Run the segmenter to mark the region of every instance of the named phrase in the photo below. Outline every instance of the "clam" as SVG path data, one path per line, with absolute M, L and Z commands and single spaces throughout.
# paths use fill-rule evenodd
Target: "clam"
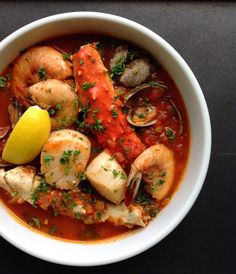
M 135 108 L 132 108 L 129 112 L 127 116 L 127 119 L 129 123 L 137 127 L 143 127 L 152 125 L 156 123 L 157 121 L 156 117 L 157 115 L 157 108 L 151 105 L 147 107 L 143 106 Z
M 157 115 L 157 108 L 150 103 L 149 100 L 140 98 L 138 96 L 138 103 L 133 100 L 132 100 L 136 94 L 147 89 L 154 86 L 151 84 L 147 83 L 142 85 L 138 86 L 132 90 L 129 94 L 124 97 L 125 102 L 125 106 L 129 109 L 127 117 L 127 121 L 132 125 L 138 127 L 144 127 L 152 125 L 156 123 L 157 121 L 156 117 Z M 160 83 L 159 89 L 160 88 L 164 88 L 165 86 Z M 157 83 L 159 82 L 154 82 Z

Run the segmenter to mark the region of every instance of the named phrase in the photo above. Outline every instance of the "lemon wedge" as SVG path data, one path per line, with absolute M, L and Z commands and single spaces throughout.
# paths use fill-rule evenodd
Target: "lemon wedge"
M 24 164 L 30 162 L 36 158 L 41 151 L 49 136 L 51 129 L 51 123 L 49 115 L 47 111 L 42 109 L 37 106 L 32 106 L 25 111 L 18 121 L 10 135 L 3 150 L 2 159 L 7 162 L 15 164 Z

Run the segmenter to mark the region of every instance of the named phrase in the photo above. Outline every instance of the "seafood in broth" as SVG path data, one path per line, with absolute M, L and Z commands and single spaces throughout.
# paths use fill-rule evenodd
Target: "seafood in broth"
M 48 113 L 51 124 L 51 133 L 33 162 L 17 166 L 0 158 L 0 199 L 15 215 L 30 227 L 58 238 L 80 241 L 102 240 L 111 238 L 148 225 L 169 202 L 177 189 L 186 168 L 189 150 L 190 130 L 186 110 L 179 91 L 173 81 L 163 67 L 146 51 L 126 41 L 99 35 L 78 34 L 52 39 L 24 50 L 2 73 L 0 80 L 0 156 L 2 156 L 6 144 L 27 109 L 36 105 Z

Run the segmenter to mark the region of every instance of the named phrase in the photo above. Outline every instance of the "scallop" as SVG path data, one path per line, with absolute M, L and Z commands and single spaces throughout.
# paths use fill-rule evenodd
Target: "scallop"
M 79 132 L 73 130 L 67 129 L 58 131 L 52 132 L 42 151 L 41 156 L 41 171 L 44 175 L 47 183 L 61 189 L 71 189 L 77 186 L 80 181 L 80 177 L 86 166 L 90 156 L 91 144 L 88 138 L 84 135 Z

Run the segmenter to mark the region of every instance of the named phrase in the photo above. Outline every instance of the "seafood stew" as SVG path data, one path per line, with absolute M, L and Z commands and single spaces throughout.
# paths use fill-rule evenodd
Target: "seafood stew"
M 1 75 L 0 82 L 0 151 L 2 157 L 0 163 L 0 198 L 9 209 L 29 226 L 55 237 L 78 241 L 101 240 L 124 234 L 139 227 L 147 226 L 163 207 L 167 205 L 179 184 L 187 164 L 190 141 L 190 131 L 186 110 L 179 91 L 166 71 L 145 51 L 125 41 L 98 35 L 83 35 L 79 34 L 53 39 L 23 50 Z M 52 131 L 37 156 L 32 160 L 23 162 L 9 161 L 6 152 L 8 140 L 25 114 L 34 105 L 48 112 Z

